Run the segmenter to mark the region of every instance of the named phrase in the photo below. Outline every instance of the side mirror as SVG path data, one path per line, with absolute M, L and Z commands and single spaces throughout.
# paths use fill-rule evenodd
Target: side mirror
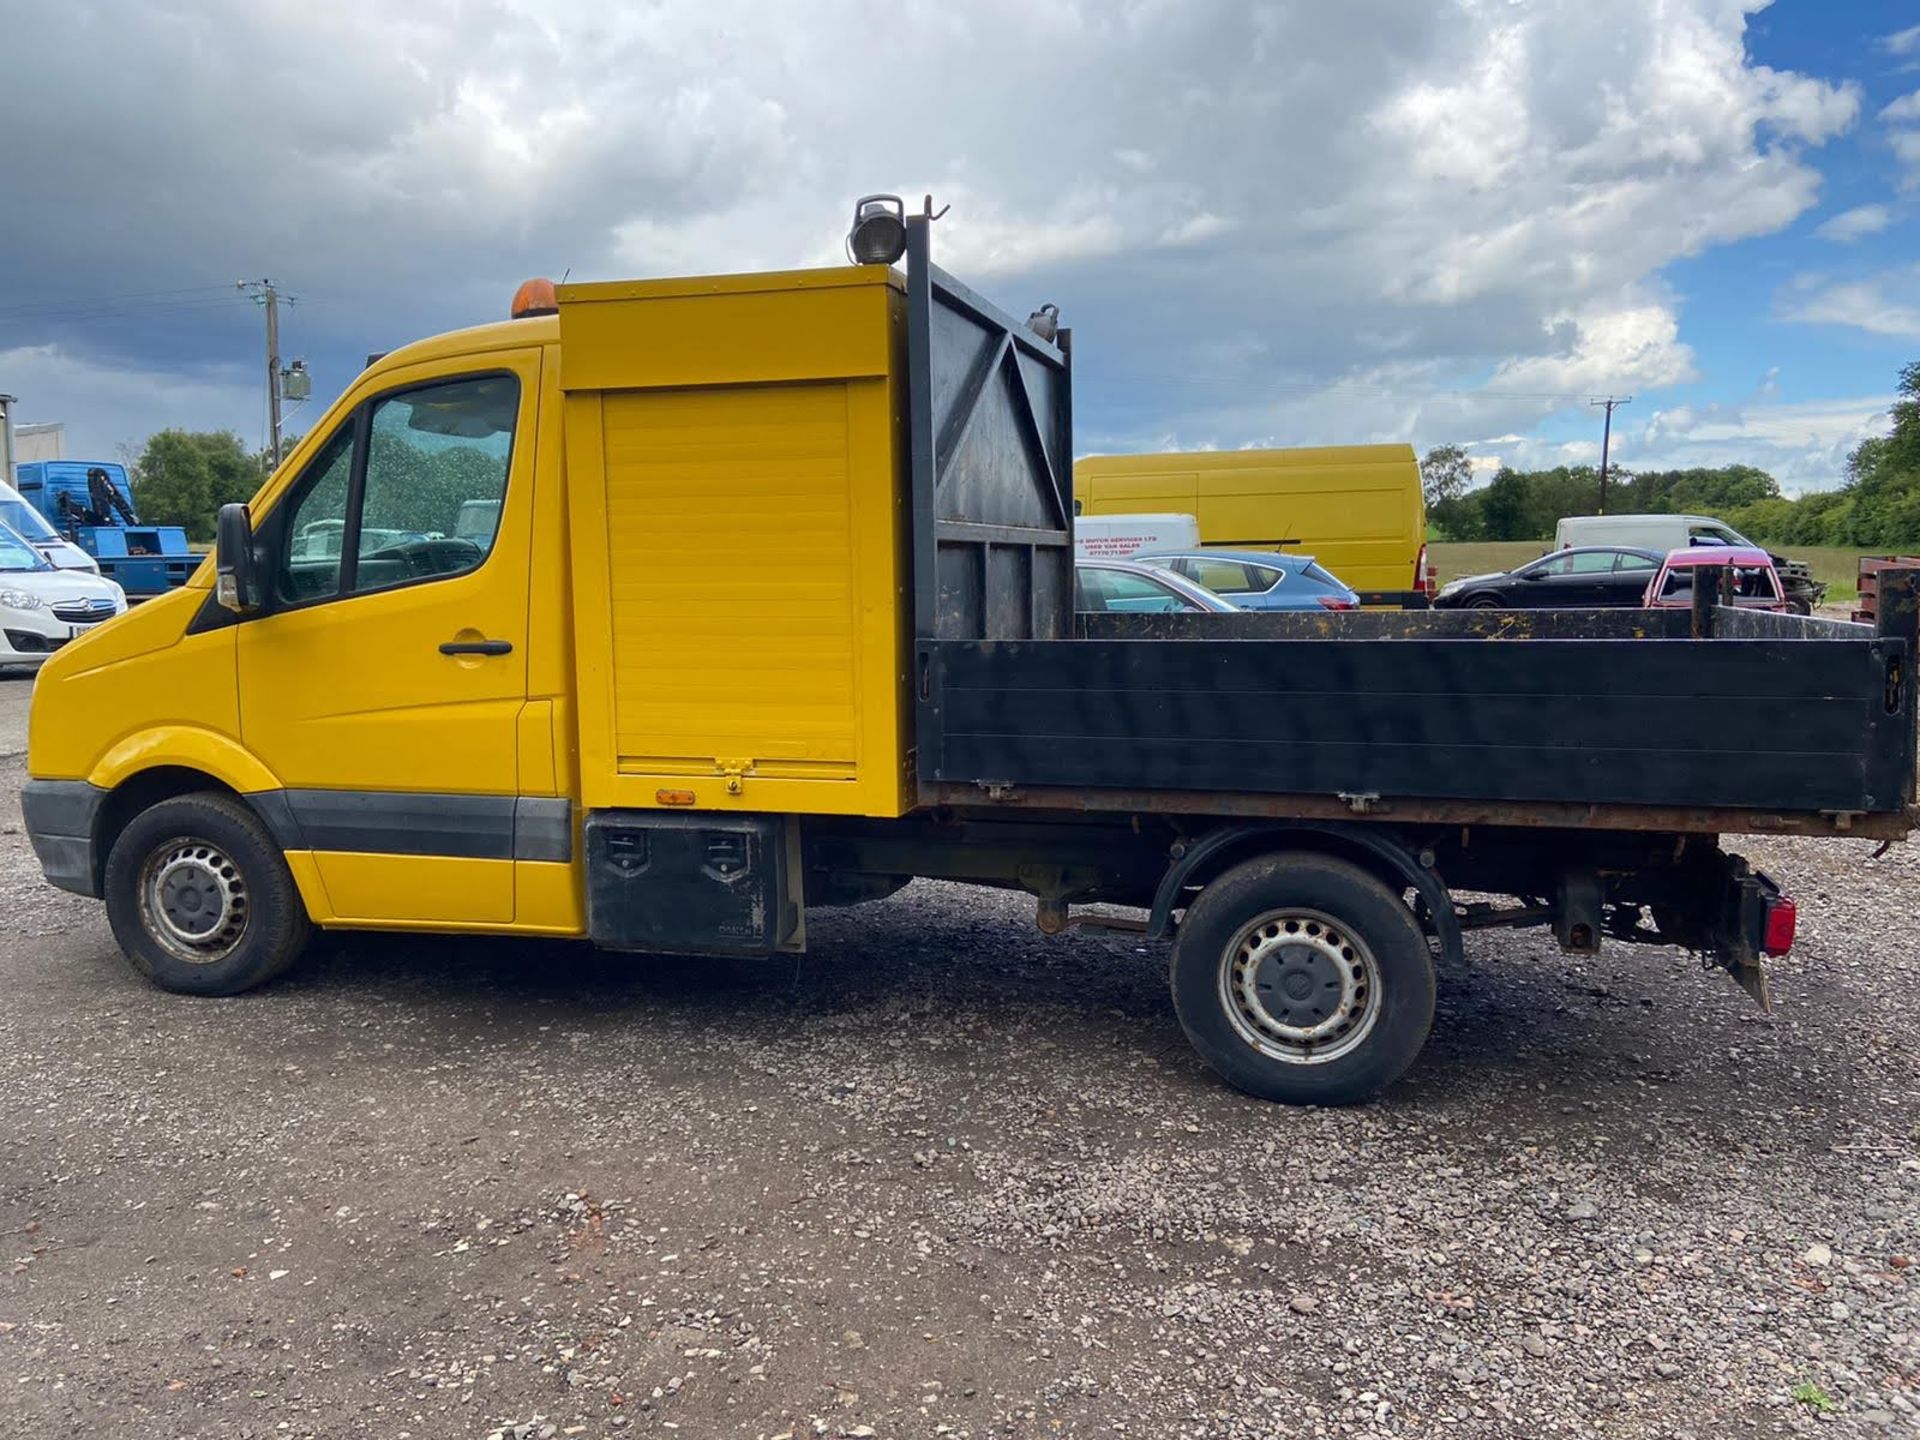
M 1521 573 L 1520 578 L 1526 581 L 1537 581 L 1546 578 L 1548 572 L 1544 570 L 1534 570 Z
M 221 507 L 218 513 L 216 536 L 216 603 L 232 612 L 242 615 L 253 613 L 260 607 L 249 511 L 245 503 L 229 503 Z

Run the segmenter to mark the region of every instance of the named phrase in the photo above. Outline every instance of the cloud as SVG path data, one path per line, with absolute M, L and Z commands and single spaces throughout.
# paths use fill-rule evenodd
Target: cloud
M 1882 37 L 1879 42 L 1881 48 L 1892 54 L 1902 56 L 1920 52 L 1920 24 Z
M 68 455 L 118 458 L 128 450 L 136 453 L 150 433 L 170 426 L 199 430 L 235 428 L 249 449 L 261 448 L 265 438 L 265 404 L 262 390 L 251 371 L 234 364 L 170 373 L 96 362 L 57 345 L 0 349 L 0 374 L 21 402 L 14 418 L 18 424 L 60 420 L 66 424 L 65 446 Z M 301 427 L 298 408 L 288 418 L 287 433 L 298 433 Z
M 1616 448 L 1622 463 L 1637 469 L 1650 470 L 1745 463 L 1771 472 L 1788 493 L 1837 488 L 1844 478 L 1846 457 L 1862 439 L 1888 432 L 1891 394 L 1782 404 L 1707 405 L 1699 408 L 1680 406 L 1655 411 L 1643 426 L 1616 431 Z
M 1901 169 L 1901 190 L 1906 191 L 1920 190 L 1920 129 L 1896 130 L 1889 138 L 1889 142 Z
M 1920 91 L 1915 91 L 1895 100 L 1880 111 L 1880 118 L 1891 128 L 1887 139 L 1900 169 L 1900 186 L 1903 191 L 1920 190 L 1920 128 L 1902 128 L 1920 124 Z M 1920 26 L 1915 31 L 1901 34 L 1920 33 Z
M 1885 230 L 1892 222 L 1891 208 L 1883 204 L 1865 204 L 1836 214 L 1817 227 L 1812 234 L 1817 238 L 1845 244 Z
M 1798 277 L 1776 300 L 1776 313 L 1784 320 L 1807 324 L 1847 326 L 1879 336 L 1903 339 L 1920 339 L 1920 264 L 1857 278 L 1834 279 L 1814 273 Z
M 818 0 L 801 9 L 745 0 L 615 7 L 587 0 L 348 0 L 294 7 L 221 0 L 185 7 L 99 2 L 22 8 L 7 43 L 35 59 L 0 88 L 12 190 L 35 197 L 35 223 L 0 230 L 10 300 L 52 302 L 273 275 L 305 298 L 287 319 L 289 353 L 308 353 L 321 393 L 347 383 L 364 355 L 428 331 L 501 315 L 516 282 L 536 272 L 591 277 L 834 263 L 853 197 L 878 188 L 953 202 L 934 234 L 938 258 L 1019 313 L 1053 299 L 1077 331 L 1077 420 L 1089 448 L 1147 435 L 1221 444 L 1523 432 L 1596 392 L 1675 383 L 1698 368 L 1659 272 L 1673 261 L 1786 227 L 1816 204 L 1821 181 L 1806 155 L 1857 122 L 1859 89 L 1750 62 L 1739 0 L 1548 0 L 1440 5 L 1041 0 L 893 5 L 879 28 L 869 0 Z M 54 345 L 104 372 L 175 377 L 194 416 L 224 393 L 234 425 L 253 425 L 258 320 L 246 310 L 117 321 L 0 308 L 0 344 Z M 13 378 L 32 412 L 116 437 L 151 413 L 100 390 L 62 390 L 66 413 Z

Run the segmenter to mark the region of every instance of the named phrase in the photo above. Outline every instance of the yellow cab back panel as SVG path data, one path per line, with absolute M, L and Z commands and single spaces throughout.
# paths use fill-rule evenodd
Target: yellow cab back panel
M 906 673 L 905 518 L 900 499 L 903 293 L 887 267 L 872 266 L 767 275 L 562 286 L 560 304 L 579 681 L 582 798 L 588 807 L 670 807 L 893 816 L 908 806 L 902 690 Z

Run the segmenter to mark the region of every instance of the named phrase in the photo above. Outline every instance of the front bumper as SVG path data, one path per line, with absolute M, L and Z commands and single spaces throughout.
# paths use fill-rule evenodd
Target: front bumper
M 80 622 L 57 619 L 49 609 L 27 611 L 8 608 L 0 611 L 0 665 L 39 665 L 70 641 L 120 612 L 89 616 Z
M 100 893 L 95 852 L 96 821 L 108 792 L 81 780 L 28 780 L 23 786 L 20 797 L 24 826 L 47 881 L 59 888 L 98 899 Z

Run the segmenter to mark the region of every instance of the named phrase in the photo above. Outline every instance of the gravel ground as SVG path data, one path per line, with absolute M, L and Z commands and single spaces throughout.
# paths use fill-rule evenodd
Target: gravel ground
M 1802 899 L 1800 953 L 1775 969 L 1777 1019 L 1762 1020 L 1730 982 L 1675 952 L 1623 950 L 1575 961 L 1535 933 L 1481 936 L 1443 985 L 1434 1038 L 1409 1080 L 1364 1110 L 1294 1111 L 1244 1099 L 1218 1085 L 1189 1053 L 1169 1009 L 1162 950 L 1110 935 L 1038 936 L 1027 904 L 936 884 L 811 922 L 815 949 L 796 965 L 626 959 L 569 946 L 382 937 L 333 939 L 271 991 L 225 1002 L 151 991 L 118 958 L 97 905 L 45 889 L 9 806 L 0 843 L 0 1225 L 11 1247 L 0 1297 L 0 1435 L 257 1437 L 1291 1435 L 1696 1437 L 1920 1433 L 1920 1306 L 1908 1256 L 1920 1256 L 1915 852 L 1845 842 L 1748 844 Z M 0 724 L 17 724 L 17 686 L 2 686 Z M 0 788 L 22 778 L 18 753 L 0 756 Z

